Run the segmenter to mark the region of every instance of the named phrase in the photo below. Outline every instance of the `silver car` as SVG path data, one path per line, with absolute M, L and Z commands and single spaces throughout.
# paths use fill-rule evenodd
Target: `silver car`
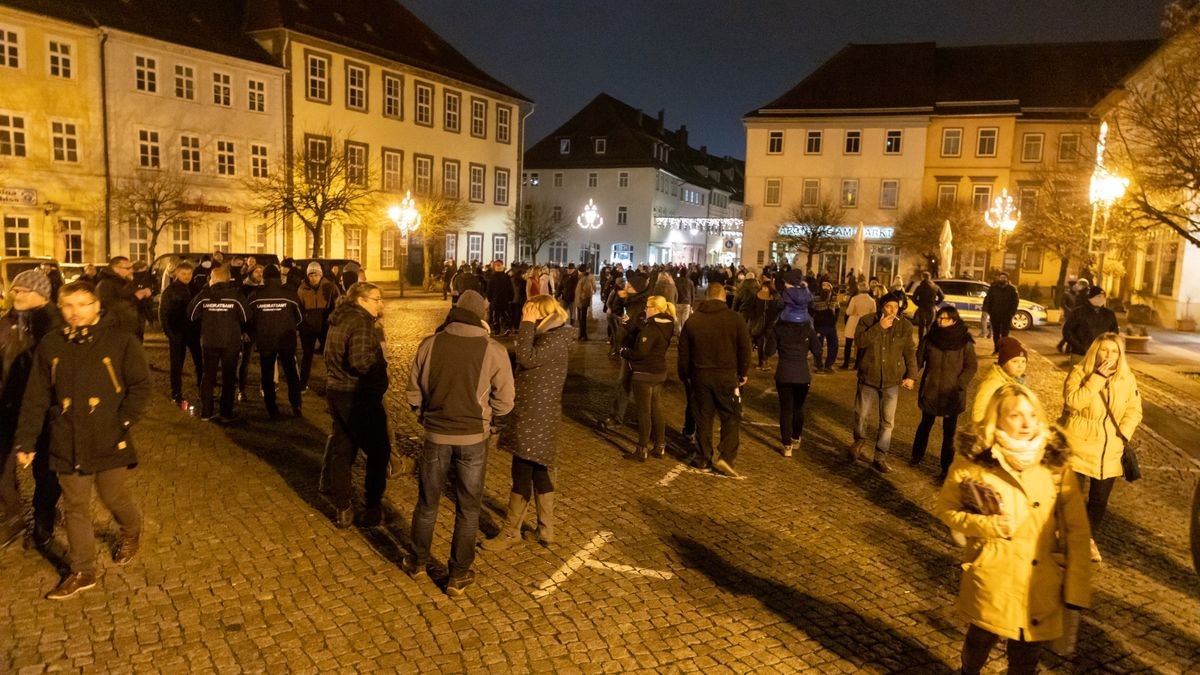
M 940 287 L 945 297 L 941 306 L 955 306 L 963 320 L 969 322 L 981 322 L 982 306 L 990 285 L 979 281 L 959 279 L 939 279 L 934 281 Z M 1016 314 L 1012 318 L 1011 327 L 1016 330 L 1025 330 L 1033 326 L 1047 325 L 1046 307 L 1021 298 Z M 906 313 L 910 318 L 915 312 L 915 304 L 910 293 L 910 300 Z

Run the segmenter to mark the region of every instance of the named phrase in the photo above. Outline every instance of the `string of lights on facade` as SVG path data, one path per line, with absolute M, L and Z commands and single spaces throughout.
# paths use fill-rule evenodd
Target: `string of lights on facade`
M 655 226 L 661 229 L 670 229 L 717 234 L 735 233 L 739 234 L 743 231 L 744 221 L 740 218 L 691 218 L 669 217 L 655 217 Z

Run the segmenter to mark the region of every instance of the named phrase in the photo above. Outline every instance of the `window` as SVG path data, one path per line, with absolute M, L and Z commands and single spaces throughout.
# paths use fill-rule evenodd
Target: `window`
M 266 250 L 268 242 L 268 226 L 264 223 L 260 223 L 254 226 L 254 234 L 252 248 L 257 252 L 263 252 Z
M 817 206 L 820 199 L 820 183 L 819 179 L 804 179 L 802 186 L 802 199 L 801 197 L 802 206 Z
M 954 206 L 957 200 L 958 185 L 954 184 L 943 183 L 937 185 L 937 204 L 939 208 L 949 208 Z
M 218 106 L 227 107 L 231 106 L 231 76 L 225 73 L 213 72 L 212 77 L 213 85 L 212 89 L 213 95 L 213 103 Z
M 383 79 L 383 113 L 385 117 L 401 120 L 403 119 L 403 80 L 401 76 L 384 72 Z
M 181 171 L 189 173 L 199 173 L 201 169 L 200 139 L 196 136 L 180 135 L 181 161 Z
M 230 247 L 232 224 L 230 221 L 213 223 L 213 237 L 212 245 L 215 250 L 228 251 Z
M 49 64 L 49 71 L 51 76 L 69 79 L 73 76 L 72 46 L 70 43 L 58 40 L 50 40 L 48 46 Z
M 346 141 L 345 147 L 346 163 L 346 174 L 347 182 L 353 185 L 366 186 L 368 178 L 368 161 L 369 145 L 350 141 Z
M 1022 259 L 1020 264 L 1022 271 L 1034 273 L 1040 273 L 1043 267 L 1044 249 L 1039 246 L 1032 244 L 1027 244 L 1022 247 Z
M 1038 188 L 1034 187 L 1023 187 L 1019 189 L 1018 206 L 1018 210 L 1025 216 L 1030 216 L 1037 213 L 1038 201 Z
M 822 141 L 823 135 L 821 131 L 807 131 L 805 154 L 820 154 L 822 150 Z
M 309 181 L 319 184 L 323 183 L 327 180 L 330 162 L 329 151 L 330 140 L 328 137 L 307 135 L 305 139 L 305 154 L 307 163 L 306 176 Z
M 1171 239 L 1167 239 L 1159 244 L 1159 265 L 1158 274 L 1159 274 L 1157 294 L 1164 296 L 1175 296 L 1175 281 L 1178 271 L 1179 245 Z
M 403 152 L 399 150 L 384 148 L 382 151 L 382 189 L 386 191 L 395 192 L 401 191 L 403 183 L 402 176 L 403 156 Z
M 511 142 L 511 119 L 512 111 L 511 107 L 498 105 L 496 111 L 496 138 L 497 142 L 506 144 Z
M 780 206 L 782 197 L 781 194 L 781 179 L 777 178 L 767 178 L 765 185 L 764 206 Z
M 486 100 L 472 97 L 471 102 L 471 136 L 486 139 L 487 113 L 488 106 Z
M 598 174 L 594 172 L 590 172 L 587 176 L 587 186 L 590 188 L 596 188 L 598 185 Z
M 843 179 L 841 183 L 841 189 L 840 193 L 841 199 L 841 206 L 845 208 L 857 208 L 859 199 L 859 181 L 856 179 Z
M 529 185 L 533 187 L 537 187 L 540 183 L 540 177 L 538 172 L 532 172 L 524 174 L 523 184 Z
M 769 131 L 768 142 L 768 154 L 783 154 L 784 131 Z
M 559 172 L 555 172 L 553 175 L 553 187 L 560 188 L 563 186 L 563 173 Z
M 248 110 L 255 112 L 265 112 L 265 82 L 253 79 L 247 79 L 247 102 Z
M 898 205 L 899 181 L 892 179 L 884 179 L 881 183 L 879 206 L 882 209 L 895 209 Z
M 12 68 L 20 68 L 20 36 L 16 31 L 0 26 L 0 66 Z
M 454 262 L 457 258 L 457 245 L 458 237 L 457 233 L 449 233 L 445 235 L 445 258 Z
M 902 144 L 902 130 L 888 130 L 885 134 L 884 154 L 891 154 L 889 155 L 901 154 Z
M 148 93 L 157 93 L 157 63 L 155 58 L 143 56 L 135 56 L 135 74 L 136 90 Z
M 51 121 L 52 148 L 54 161 L 78 163 L 78 141 L 77 128 L 75 123 L 59 121 Z
M 232 141 L 227 141 L 217 140 L 217 169 L 219 175 L 230 176 L 236 175 L 235 143 Z
M 432 169 L 433 161 L 432 157 L 425 155 L 414 155 L 414 182 L 413 189 L 416 194 L 422 196 L 428 196 L 432 190 Z
M 567 264 L 569 257 L 569 251 L 568 242 L 561 240 L 557 240 L 550 243 L 548 249 L 548 262 L 563 265 Z
M 618 187 L 623 188 L 627 188 L 629 185 L 629 172 L 619 172 L 618 177 Z
M 594 154 L 598 155 L 602 155 L 606 154 L 607 144 L 607 138 L 593 138 L 594 150 Z
M 146 260 L 149 255 L 149 236 L 148 229 L 140 217 L 130 222 L 127 231 L 129 246 L 129 258 L 132 260 Z
M 4 256 L 31 256 L 31 226 L 29 217 L 17 216 L 5 216 L 3 220 L 4 228 Z
M 345 66 L 346 84 L 346 108 L 364 112 L 368 110 L 368 69 L 365 65 L 355 64 L 347 61 Z
M 267 146 L 259 144 L 251 144 L 251 163 L 252 177 L 257 178 L 265 178 L 269 176 L 268 167 L 268 151 Z
M 961 152 L 963 128 L 945 128 L 942 134 L 941 151 L 940 153 L 942 157 L 957 157 L 961 156 Z
M 63 234 L 63 243 L 64 257 L 63 262 L 68 263 L 78 264 L 83 262 L 83 222 L 79 219 L 65 219 L 60 219 L 60 228 Z
M 482 261 L 483 237 L 483 233 L 468 233 L 467 242 L 467 257 L 470 262 Z
M 569 155 L 571 152 L 571 139 L 567 138 L 562 138 L 564 139 L 559 139 L 559 153 L 562 155 Z
M 187 220 L 177 220 L 171 225 L 172 241 L 172 253 L 190 253 L 191 223 Z
M 0 112 L 0 156 L 19 157 L 26 157 L 26 135 L 24 118 Z
M 997 148 L 998 128 L 980 128 L 978 131 L 977 140 L 976 157 L 995 157 L 997 152 Z
M 503 234 L 492 234 L 492 251 L 493 249 L 492 259 L 507 262 L 507 235 Z
M 846 131 L 844 147 L 844 154 L 851 155 L 856 155 L 861 153 L 861 148 L 862 132 L 857 130 Z
M 987 211 L 991 207 L 992 197 L 992 185 L 974 185 L 972 192 L 972 205 L 973 209 L 979 212 Z
M 174 76 L 175 96 L 180 99 L 189 100 L 195 100 L 195 72 L 193 67 L 185 65 L 177 64 L 174 68 Z
M 381 232 L 380 249 L 380 267 L 383 269 L 397 269 L 398 265 L 397 256 L 397 249 L 400 243 L 400 235 L 399 231 L 393 228 L 386 228 Z
M 443 194 L 447 199 L 459 199 L 459 184 L 460 164 L 457 160 L 443 159 Z
M 552 208 L 552 222 L 557 224 L 562 222 L 563 214 L 563 209 L 561 205 L 557 205 Z
M 1064 133 L 1059 135 L 1059 141 L 1057 157 L 1059 162 L 1074 162 L 1079 160 L 1080 156 L 1080 135 L 1077 133 Z
M 532 260 L 532 247 L 531 243 L 525 240 L 518 240 L 518 253 L 517 260 L 523 262 Z
M 1022 138 L 1022 147 L 1021 162 L 1041 162 L 1043 153 L 1044 134 L 1040 133 L 1025 133 Z
M 628 224 L 628 210 L 626 206 L 619 206 L 617 212 L 617 225 L 624 225 Z
M 484 202 L 485 190 L 485 166 L 477 164 L 469 164 L 469 201 L 479 203 Z
M 138 131 L 139 151 L 139 166 L 142 168 L 151 168 L 155 169 L 160 168 L 160 154 L 159 133 L 155 131 L 142 129 Z
M 416 124 L 429 127 L 433 127 L 433 100 L 434 90 L 432 85 L 420 82 L 415 83 L 415 99 L 416 97 L 415 120 Z
M 461 120 L 461 93 L 446 89 L 444 92 L 444 129 L 447 131 L 460 132 L 461 128 L 460 124 Z
M 344 257 L 348 259 L 358 261 L 363 260 L 363 242 L 365 234 L 363 228 L 359 227 L 346 227 L 344 233 Z
M 494 185 L 494 203 L 498 205 L 508 205 L 508 190 L 510 173 L 508 169 L 503 169 L 495 168 Z
M 329 104 L 329 78 L 330 58 L 324 55 L 306 52 L 306 99 Z

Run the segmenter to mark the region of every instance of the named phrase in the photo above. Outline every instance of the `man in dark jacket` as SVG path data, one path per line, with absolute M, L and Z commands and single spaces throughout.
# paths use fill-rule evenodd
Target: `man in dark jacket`
M 713 468 L 725 475 L 737 476 L 733 468 L 740 442 L 741 396 L 740 388 L 746 383 L 751 359 L 751 343 L 748 328 L 743 318 L 727 307 L 724 287 L 718 283 L 709 283 L 704 299 L 682 330 L 678 346 L 678 374 L 685 387 L 690 390 L 690 406 L 695 418 L 699 457 L 693 460 L 693 466 L 700 468 Z M 718 452 L 714 454 L 712 433 L 714 416 L 719 416 L 721 428 Z
M 210 274 L 208 287 L 193 298 L 189 308 L 189 319 L 198 324 L 202 349 L 203 373 L 201 384 L 201 420 L 213 419 L 213 393 L 219 367 L 221 380 L 220 418 L 224 421 L 235 420 L 234 408 L 237 385 L 237 367 L 248 317 L 246 307 L 240 296 L 238 285 L 231 282 L 229 268 L 215 267 Z
M 1009 335 L 1012 320 L 1018 310 L 1019 302 L 1018 292 L 1015 286 L 1011 285 L 1007 274 L 1002 271 L 988 289 L 982 308 L 987 315 L 991 326 L 994 348 L 993 355 L 998 354 L 1000 340 Z
M 24 529 L 23 511 L 17 484 L 16 458 L 13 446 L 22 400 L 33 365 L 35 349 L 45 336 L 60 329 L 62 322 L 60 310 L 48 298 L 56 292 L 51 278 L 37 270 L 27 270 L 13 277 L 10 288 L 13 301 L 13 310 L 0 319 L 0 467 L 0 547 L 6 546 L 17 538 Z M 56 508 L 61 492 L 56 476 L 49 468 L 49 453 L 39 452 L 33 465 L 35 484 L 33 499 L 33 543 L 43 549 L 51 538 L 56 517 Z M 48 427 L 44 427 L 37 440 L 36 450 L 46 450 L 49 442 Z
M 836 361 L 838 348 L 837 323 L 839 307 L 832 283 L 828 281 L 822 281 L 820 290 L 814 297 L 810 307 L 813 325 L 819 344 L 823 344 L 825 352 L 823 366 L 819 356 L 814 362 L 815 372 L 825 374 L 832 374 L 834 361 Z
M 113 318 L 118 329 L 126 331 L 136 336 L 141 342 L 144 332 L 144 318 L 139 308 L 140 301 L 151 296 L 151 290 L 147 288 L 139 288 L 133 277 L 133 265 L 129 258 L 121 256 L 111 258 L 107 267 L 99 271 L 99 282 L 95 288 L 101 303 L 102 309 Z
M 696 285 L 689 276 L 685 268 L 681 268 L 676 272 L 675 279 L 677 294 L 676 298 L 677 321 L 676 329 L 678 334 L 692 313 L 696 292 Z
M 360 281 L 349 289 L 330 318 L 330 328 L 325 354 L 327 376 L 326 395 L 332 426 L 327 464 L 322 471 L 327 476 L 336 512 L 335 522 L 338 528 L 346 528 L 354 523 L 351 470 L 359 449 L 366 455 L 364 491 L 365 508 L 360 521 L 363 526 L 377 526 L 383 523 L 382 501 L 391 447 L 387 431 L 387 415 L 383 405 L 383 397 L 388 387 L 387 363 L 382 347 L 384 336 L 378 321 L 383 309 L 382 291 L 375 285 Z
M 579 279 L 578 272 L 574 263 L 570 263 L 561 278 L 559 285 L 560 299 L 563 306 L 567 309 L 569 317 L 569 322 L 574 326 L 575 320 L 575 316 L 573 310 L 575 295 Z
M 300 380 L 302 389 L 307 389 L 313 358 L 319 343 L 324 346 L 329 326 L 328 321 L 340 292 L 335 284 L 324 276 L 320 262 L 313 261 L 306 267 L 306 278 L 299 284 L 297 292 L 304 318 L 300 331 L 302 354 L 300 370 Z
M 296 293 L 282 284 L 279 267 L 268 265 L 263 272 L 263 282 L 249 302 L 249 310 L 252 338 L 259 354 L 262 392 L 266 409 L 270 418 L 276 420 L 279 416 L 276 393 L 275 372 L 277 361 L 288 385 L 288 395 L 295 417 L 301 417 L 301 387 L 295 357 L 297 338 L 297 329 L 303 319 Z
M 182 372 L 187 353 L 191 353 L 198 389 L 203 371 L 199 331 L 197 326 L 190 320 L 188 310 L 195 293 L 192 287 L 194 266 L 186 260 L 177 264 L 173 272 L 172 281 L 162 293 L 159 308 L 159 320 L 168 341 L 169 355 L 169 377 L 172 400 L 178 405 L 183 402 L 182 385 Z
M 490 338 L 481 321 L 486 314 L 486 301 L 476 291 L 464 291 L 439 330 L 419 343 L 410 374 L 405 396 L 413 410 L 418 410 L 427 435 L 419 466 L 419 496 L 412 518 L 412 554 L 403 560 L 403 570 L 415 579 L 425 578 L 441 496 L 452 466 L 455 470 L 456 511 L 446 591 L 450 597 L 461 597 L 474 582 L 473 565 L 487 459 L 486 442 L 495 419 L 509 413 L 514 406 L 515 391 L 510 359 L 504 347 Z
M 514 329 L 514 323 L 509 315 L 510 308 L 514 295 L 514 287 L 511 279 L 505 270 L 503 261 L 497 260 L 492 263 L 487 282 L 487 296 L 489 303 L 489 322 L 494 335 L 504 334 Z
M 143 519 L 126 485 L 128 471 L 138 464 L 129 429 L 147 410 L 152 387 L 142 347 L 133 335 L 116 327 L 112 317 L 101 317 L 98 299 L 89 283 L 74 282 L 61 287 L 59 302 L 67 328 L 47 335 L 38 347 L 24 396 L 14 445 L 19 463 L 27 467 L 35 460 L 34 453 L 49 452 L 49 468 L 57 474 L 61 485 L 69 549 L 70 574 L 46 598 L 60 600 L 95 586 L 95 544 L 91 508 L 93 485 L 121 529 L 114 560 L 119 566 L 128 563 L 137 552 Z M 44 452 L 36 446 L 48 419 L 50 445 Z
M 1085 355 L 1096 337 L 1107 332 L 1118 333 L 1119 327 L 1115 313 L 1106 306 L 1106 293 L 1099 285 L 1088 288 L 1086 299 L 1081 300 L 1076 308 L 1067 316 L 1063 328 L 1063 337 L 1067 340 L 1072 364 Z
M 623 290 L 617 291 L 621 301 L 620 309 L 624 311 L 624 315 L 619 315 L 615 325 L 610 353 L 619 353 L 621 347 L 626 345 L 629 328 L 643 318 L 646 302 L 650 295 L 648 276 L 638 272 L 631 272 Z M 602 432 L 617 429 L 625 424 L 625 416 L 632 393 L 632 372 L 627 361 L 623 360 L 616 385 L 613 403 L 608 417 L 600 422 L 599 426 Z
M 900 302 L 903 291 L 888 293 L 881 299 L 882 309 L 877 315 L 862 317 L 856 329 L 855 342 L 863 352 L 862 362 L 858 368 L 858 381 L 854 409 L 855 415 L 854 440 L 848 451 L 850 460 L 855 461 L 861 456 L 861 447 L 867 443 L 866 425 L 868 417 L 877 414 L 878 426 L 872 467 L 881 474 L 891 471 L 885 460 L 890 445 L 900 387 L 912 390 L 917 372 L 915 348 L 913 340 L 913 326 L 900 311 Z
M 913 318 L 916 326 L 918 343 L 921 342 L 932 324 L 937 307 L 944 301 L 945 297 L 939 286 L 932 281 L 930 273 L 922 272 L 920 282 L 913 293 L 913 299 L 917 308 Z

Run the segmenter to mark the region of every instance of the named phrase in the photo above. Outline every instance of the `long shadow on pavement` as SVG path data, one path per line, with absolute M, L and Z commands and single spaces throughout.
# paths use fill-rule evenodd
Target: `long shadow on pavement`
M 1110 510 L 1105 519 L 1103 530 L 1096 539 L 1106 564 L 1114 564 L 1120 567 L 1139 570 L 1186 596 L 1200 599 L 1200 580 L 1192 569 L 1171 556 L 1154 543 L 1158 537 L 1149 530 L 1121 515 Z M 1185 556 L 1187 552 L 1179 552 Z

